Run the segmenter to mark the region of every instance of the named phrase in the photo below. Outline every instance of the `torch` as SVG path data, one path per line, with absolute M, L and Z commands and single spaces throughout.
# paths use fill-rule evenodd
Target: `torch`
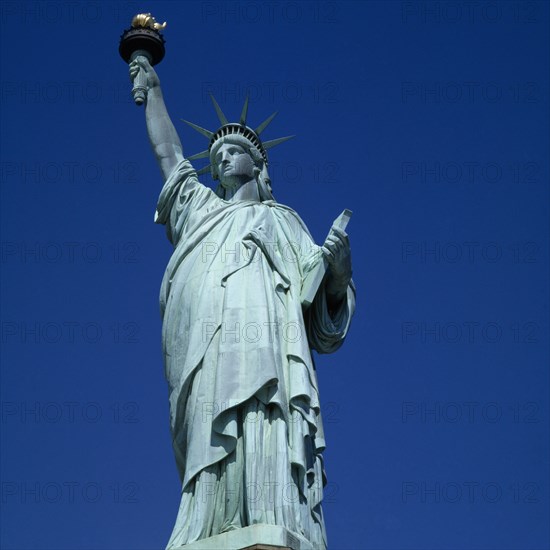
M 133 18 L 130 28 L 124 31 L 120 38 L 119 51 L 121 56 L 126 63 L 130 63 L 140 56 L 146 57 L 151 65 L 156 65 L 164 58 L 165 52 L 165 39 L 159 31 L 166 27 L 166 21 L 162 25 L 157 23 L 150 13 L 138 14 Z M 137 105 L 143 104 L 147 96 L 146 76 L 141 69 L 135 78 L 132 93 L 134 100 Z

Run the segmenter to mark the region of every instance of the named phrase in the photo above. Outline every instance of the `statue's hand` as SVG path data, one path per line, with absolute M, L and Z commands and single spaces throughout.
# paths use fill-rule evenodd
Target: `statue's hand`
M 139 56 L 129 64 L 129 68 L 130 78 L 133 84 L 133 82 L 140 70 L 144 71 L 147 78 L 147 85 L 148 89 L 156 87 L 160 87 L 160 81 L 157 74 L 155 70 L 151 65 L 148 60 L 145 56 Z
M 351 251 L 347 233 L 341 229 L 333 226 L 324 244 L 321 249 L 329 264 L 329 271 L 327 279 L 327 290 L 330 295 L 337 298 L 342 298 L 346 294 L 348 286 L 352 276 Z

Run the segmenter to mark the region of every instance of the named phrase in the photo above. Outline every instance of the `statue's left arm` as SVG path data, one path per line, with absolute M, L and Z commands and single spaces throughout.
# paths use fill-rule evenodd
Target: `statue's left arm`
M 333 226 L 321 250 L 329 265 L 327 272 L 318 290 L 313 302 L 305 313 L 305 319 L 310 347 L 321 353 L 331 353 L 337 350 L 342 344 L 349 328 L 355 307 L 355 287 L 352 280 L 351 250 L 348 235 L 342 230 Z
M 351 252 L 349 241 L 347 233 L 337 227 L 333 226 L 324 244 L 321 249 L 329 264 L 329 268 L 326 275 L 325 286 L 328 307 L 332 310 L 337 309 L 346 297 L 348 287 L 350 283 L 352 275 Z

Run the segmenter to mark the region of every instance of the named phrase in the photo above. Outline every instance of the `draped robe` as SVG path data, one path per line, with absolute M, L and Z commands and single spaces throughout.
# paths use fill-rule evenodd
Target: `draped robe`
M 167 235 L 175 248 L 162 281 L 160 300 L 163 323 L 162 335 L 165 372 L 169 387 L 170 422 L 174 452 L 181 480 L 181 501 L 176 523 L 167 548 L 174 548 L 220 533 L 258 523 L 280 525 L 308 539 L 316 549 L 327 548 L 321 504 L 325 477 L 321 453 L 325 447 L 316 373 L 310 349 L 326 354 L 338 349 L 346 335 L 355 305 L 355 292 L 352 282 L 338 310 L 329 311 L 323 282 L 311 306 L 304 313 L 300 298 L 302 281 L 321 259 L 320 248 L 316 245 L 303 222 L 293 210 L 274 201 L 226 201 L 198 182 L 196 173 L 188 160 L 181 160 L 168 178 L 159 197 L 155 222 L 166 225 Z

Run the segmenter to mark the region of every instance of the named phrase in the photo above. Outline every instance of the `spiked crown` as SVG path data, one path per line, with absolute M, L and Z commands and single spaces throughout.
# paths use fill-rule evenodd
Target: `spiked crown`
M 260 152 L 266 165 L 268 164 L 267 150 L 295 136 L 288 136 L 268 141 L 262 142 L 259 136 L 276 115 L 276 111 L 257 127 L 254 130 L 246 125 L 246 121 L 248 110 L 248 96 L 245 100 L 240 117 L 239 123 L 230 123 L 212 94 L 210 94 L 216 112 L 222 126 L 214 132 L 205 129 L 197 125 L 186 120 L 182 120 L 198 132 L 209 139 L 209 145 L 207 150 L 188 157 L 188 160 L 192 160 L 209 157 L 217 142 L 229 136 L 236 136 L 247 141 Z M 202 175 L 211 169 L 211 164 L 209 164 L 196 172 Z

